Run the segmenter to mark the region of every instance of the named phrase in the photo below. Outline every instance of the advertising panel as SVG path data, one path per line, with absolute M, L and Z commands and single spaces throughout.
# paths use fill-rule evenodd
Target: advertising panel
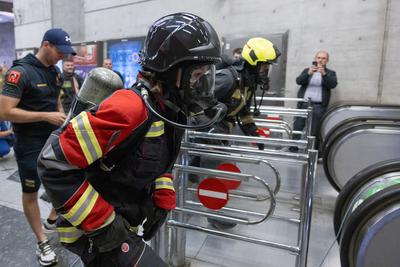
M 130 87 L 135 83 L 137 75 L 140 69 L 139 60 L 139 52 L 143 49 L 144 37 L 141 38 L 123 39 L 107 41 L 107 57 L 111 59 L 113 63 L 113 69 L 120 72 L 122 74 L 124 81 L 124 85 L 126 88 Z
M 95 43 L 85 43 L 73 45 L 74 50 L 76 51 L 77 55 L 72 58 L 75 64 L 75 68 L 77 69 L 74 71 L 84 79 L 87 75 L 90 70 L 96 67 L 100 66 L 100 61 L 102 49 L 102 43 L 99 42 Z

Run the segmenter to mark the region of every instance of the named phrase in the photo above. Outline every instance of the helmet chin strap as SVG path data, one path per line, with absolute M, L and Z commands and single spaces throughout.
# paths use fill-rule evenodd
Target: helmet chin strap
M 166 118 L 157 112 L 152 106 L 150 102 L 150 97 L 148 91 L 148 90 L 143 84 L 141 87 L 140 85 L 141 94 L 147 107 L 155 116 L 176 128 L 192 130 L 198 130 L 209 127 L 216 122 L 220 120 L 225 116 L 227 108 L 226 107 L 223 103 L 219 103 L 212 108 L 212 109 L 217 110 L 217 111 L 213 118 L 211 119 L 207 122 L 203 124 L 199 125 L 193 125 L 181 124 L 170 120 Z

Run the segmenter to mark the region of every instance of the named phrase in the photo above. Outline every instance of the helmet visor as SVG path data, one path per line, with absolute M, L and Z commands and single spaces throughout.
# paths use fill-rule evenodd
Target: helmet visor
M 201 109 L 207 109 L 215 105 L 216 101 L 214 97 L 215 79 L 215 72 L 216 72 L 214 64 L 204 64 L 200 65 L 196 64 L 186 69 L 184 75 L 184 80 L 183 84 L 185 93 L 185 101 L 188 106 L 196 106 Z

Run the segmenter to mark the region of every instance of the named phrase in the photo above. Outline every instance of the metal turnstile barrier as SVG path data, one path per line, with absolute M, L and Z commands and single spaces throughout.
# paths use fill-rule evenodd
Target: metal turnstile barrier
M 187 131 L 185 135 L 185 140 L 182 145 L 179 163 L 174 166 L 174 185 L 179 196 L 176 210 L 171 214 L 170 218 L 160 231 L 151 244 L 161 257 L 174 267 L 187 266 L 185 255 L 186 243 L 186 230 L 192 230 L 227 238 L 239 240 L 270 247 L 285 250 L 296 255 L 296 267 L 306 267 L 310 231 L 312 204 L 312 195 L 315 177 L 318 152 L 313 149 L 314 137 L 310 137 L 306 140 L 269 139 L 258 137 L 241 136 Z M 262 194 L 253 193 L 242 190 L 231 190 L 232 198 L 248 201 L 265 201 L 266 205 L 261 212 L 232 207 L 224 207 L 220 210 L 216 211 L 203 208 L 201 204 L 187 196 L 196 190 L 189 186 L 188 174 L 197 174 L 210 175 L 227 179 L 237 179 L 241 181 L 255 181 L 265 190 Z M 214 229 L 188 222 L 190 215 L 206 217 L 239 224 L 251 225 L 260 223 L 270 218 L 292 222 L 298 224 L 297 245 L 291 245 L 254 237 Z M 270 163 L 269 159 L 277 160 L 281 162 L 293 162 L 306 165 L 306 171 L 302 177 L 300 197 L 300 214 L 298 219 L 287 218 L 280 216 L 273 216 L 276 204 L 276 196 L 279 192 L 281 181 L 279 171 Z M 190 156 L 200 156 L 219 160 L 223 159 L 238 162 L 244 162 L 254 164 L 265 165 L 273 170 L 275 181 L 275 188 L 271 189 L 268 183 L 263 179 L 253 175 L 188 166 Z M 243 146 L 230 146 L 193 143 L 189 141 L 189 137 L 195 139 L 224 140 L 247 143 L 262 143 L 268 145 L 297 146 L 304 149 L 307 153 L 293 153 L 267 149 L 262 151 L 255 148 Z
M 264 119 L 255 118 L 254 120 L 257 126 L 260 127 L 266 127 L 272 132 L 283 132 L 287 134 L 288 139 L 292 139 L 293 130 L 292 129 L 288 122 L 282 120 Z
M 269 106 L 261 105 L 259 109 L 258 108 L 260 118 L 255 118 L 256 124 L 262 127 L 271 127 L 271 131 L 282 131 L 288 135 L 288 138 L 292 139 L 294 135 L 300 135 L 303 140 L 311 134 L 312 114 L 312 109 L 311 105 L 306 109 L 299 109 L 283 107 L 275 106 Z M 303 131 L 294 131 L 288 122 L 281 120 L 276 120 L 275 123 L 268 121 L 264 121 L 263 116 L 269 116 L 274 115 L 296 117 L 301 117 L 306 119 L 306 123 L 305 127 Z M 281 101 L 304 102 L 308 102 L 308 100 L 297 98 L 285 98 L 273 97 L 271 98 L 264 98 L 263 101 Z M 261 97 L 257 97 L 257 101 L 261 101 Z M 254 111 L 254 107 L 252 110 Z

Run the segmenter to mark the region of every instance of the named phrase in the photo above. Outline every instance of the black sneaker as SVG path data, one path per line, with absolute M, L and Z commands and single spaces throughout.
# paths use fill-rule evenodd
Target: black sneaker
M 48 240 L 47 239 L 43 241 L 38 243 L 37 244 L 36 255 L 41 266 L 52 266 L 58 263 L 58 258 L 54 251 L 50 245 Z

